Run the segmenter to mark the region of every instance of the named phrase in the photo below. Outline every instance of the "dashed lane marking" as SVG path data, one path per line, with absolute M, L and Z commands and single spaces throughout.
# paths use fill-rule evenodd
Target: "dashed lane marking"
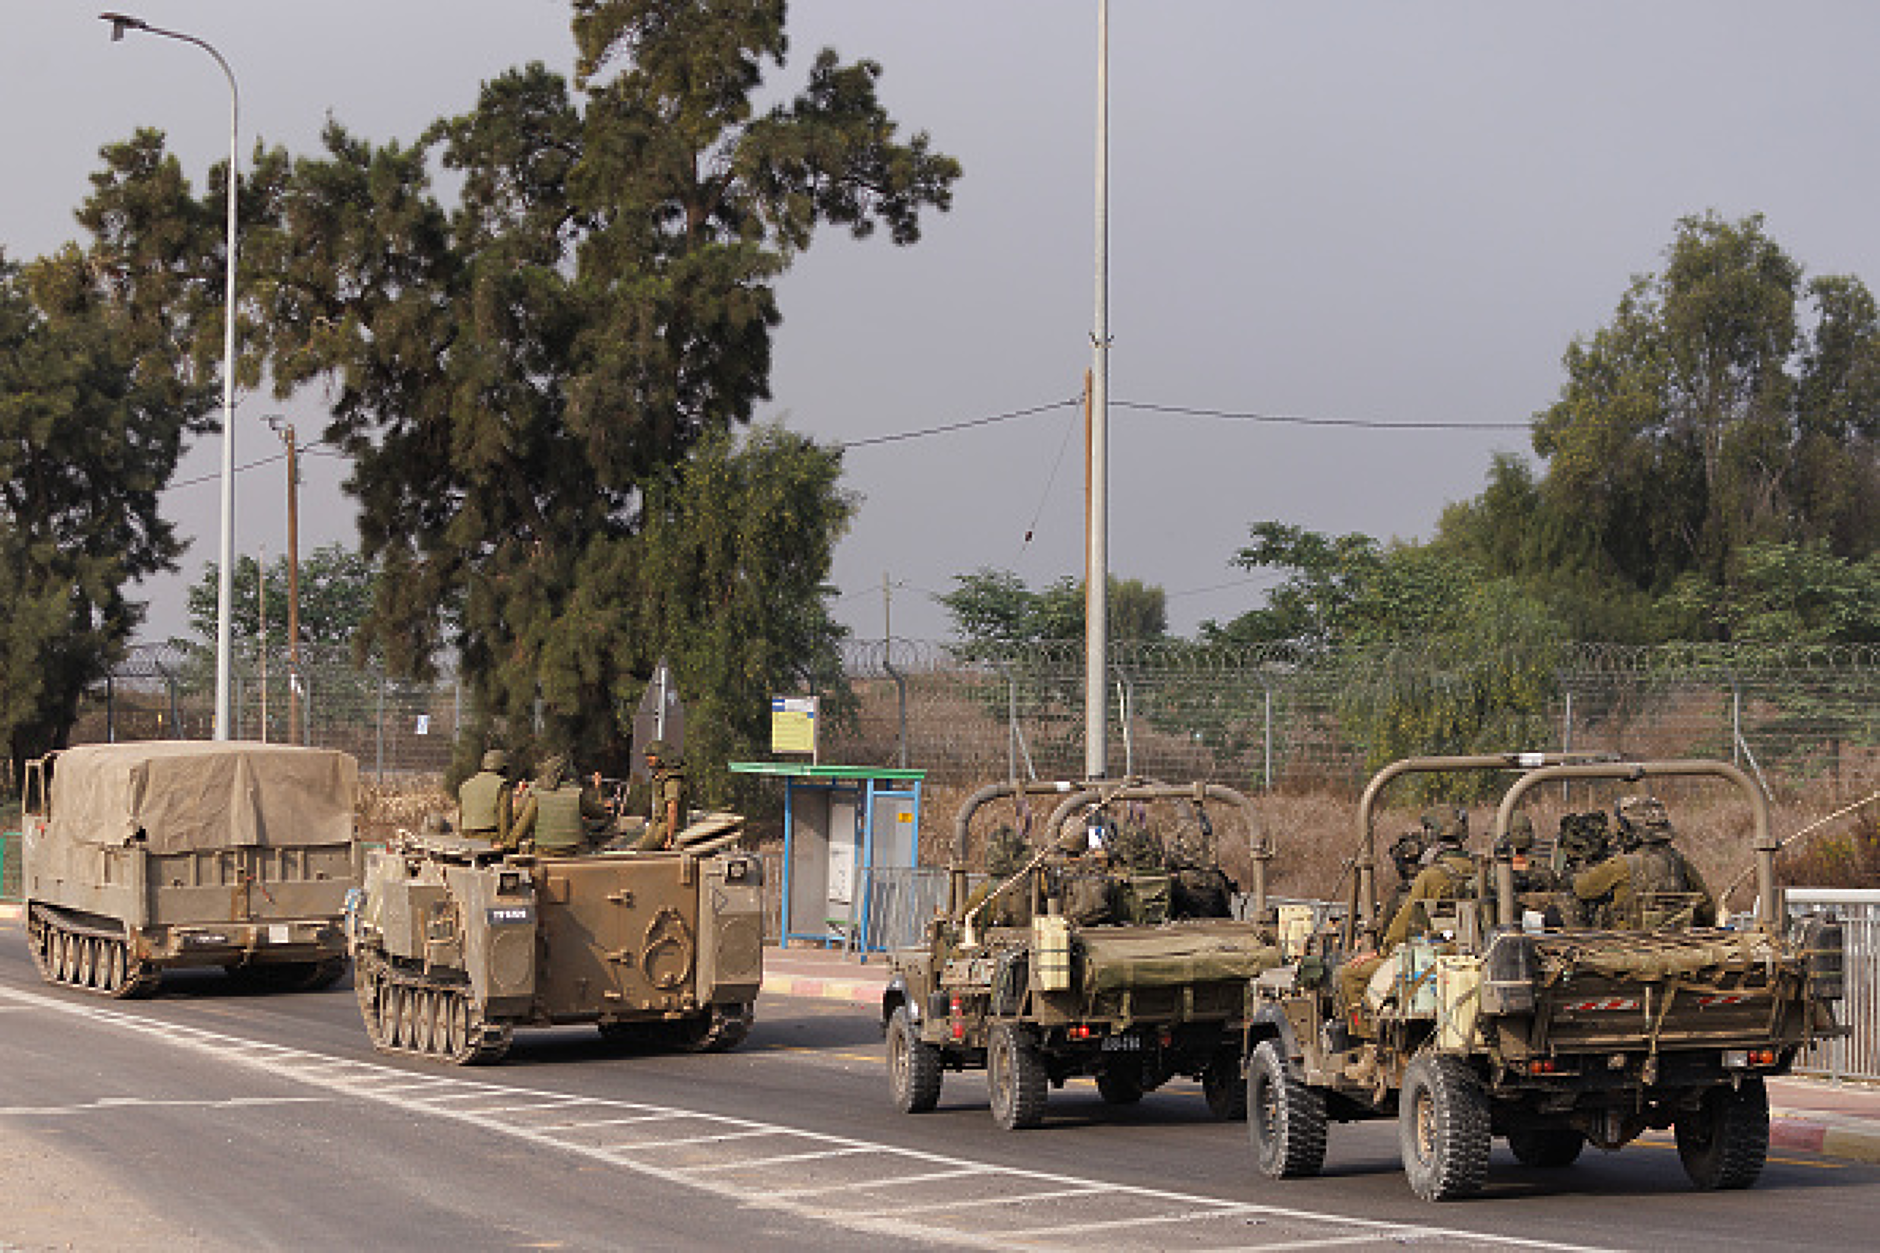
M 1427 1242 L 1442 1247 L 1533 1249 L 1576 1253 L 1587 1246 L 1414 1223 L 1391 1222 L 988 1164 L 882 1142 L 643 1102 L 548 1092 L 454 1075 L 422 1076 L 389 1065 L 354 1061 L 0 986 L 0 1000 L 154 1038 L 280 1079 L 490 1132 L 750 1206 L 871 1235 L 959 1247 L 1087 1250 L 1096 1235 L 1106 1249 L 1306 1249 Z M 651 1130 L 656 1139 L 595 1144 L 596 1135 L 631 1125 Z M 788 1171 L 790 1188 L 773 1188 L 775 1171 Z M 895 1188 L 893 1197 L 862 1195 Z

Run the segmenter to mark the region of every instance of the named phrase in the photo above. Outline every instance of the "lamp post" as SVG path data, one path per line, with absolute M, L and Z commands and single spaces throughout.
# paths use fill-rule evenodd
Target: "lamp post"
M 99 19 L 110 23 L 112 41 L 121 41 L 126 31 L 138 31 L 191 44 L 207 51 L 224 73 L 230 90 L 230 156 L 227 182 L 225 319 L 224 335 L 222 456 L 220 478 L 220 539 L 216 655 L 216 688 L 213 739 L 230 739 L 231 635 L 234 553 L 234 392 L 237 247 L 237 199 L 239 99 L 236 79 L 229 64 L 211 44 L 194 36 L 154 26 L 137 17 L 106 11 Z

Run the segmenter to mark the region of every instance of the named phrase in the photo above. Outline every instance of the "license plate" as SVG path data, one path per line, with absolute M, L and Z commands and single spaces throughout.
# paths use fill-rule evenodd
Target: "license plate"
M 1137 1052 L 1142 1051 L 1142 1042 L 1138 1037 L 1130 1036 L 1110 1036 L 1103 1039 L 1101 1046 L 1101 1051 L 1108 1052 Z

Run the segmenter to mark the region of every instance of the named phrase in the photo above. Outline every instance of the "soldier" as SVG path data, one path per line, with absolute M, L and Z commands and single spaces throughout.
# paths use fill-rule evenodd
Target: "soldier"
M 1428 846 L 1428 830 L 1420 826 L 1403 833 L 1390 847 L 1389 854 L 1399 880 L 1380 912 L 1380 917 L 1393 918 L 1408 896 L 1412 883 L 1418 874 Z
M 1232 902 L 1237 886 L 1219 866 L 1216 841 L 1210 819 L 1199 805 L 1195 803 L 1191 819 L 1177 833 L 1169 849 L 1167 864 L 1171 877 L 1170 917 L 1178 918 L 1226 918 L 1232 916 Z
M 1547 927 L 1563 926 L 1569 911 L 1562 908 L 1566 885 L 1548 859 L 1535 855 L 1535 836 L 1532 818 L 1524 812 L 1513 817 L 1508 832 L 1497 845 L 1496 854 L 1510 861 L 1517 900 L 1523 911 L 1532 911 L 1541 915 Z
M 588 846 L 595 829 L 608 818 L 605 808 L 596 796 L 581 786 L 569 772 L 567 758 L 554 754 L 543 761 L 530 792 L 512 825 L 508 847 L 513 848 L 532 838 L 535 851 L 547 854 L 566 854 L 580 852 Z
M 1610 896 L 1610 925 L 1615 929 L 1656 929 L 1715 925 L 1717 904 L 1695 866 L 1671 844 L 1675 835 L 1662 802 L 1652 796 L 1626 796 L 1615 807 L 1622 848 L 1627 840 L 1636 841 L 1636 850 L 1623 853 L 1579 874 L 1573 881 L 1574 894 L 1583 902 L 1597 902 Z
M 981 905 L 999 888 L 1025 868 L 1031 859 L 1031 851 L 1021 836 L 1010 825 L 1000 824 L 988 838 L 986 857 L 987 880 L 974 890 L 967 903 L 968 912 Z M 1031 918 L 1031 894 L 1028 882 L 1017 882 L 978 912 L 977 923 L 981 926 L 1029 926 Z
M 1419 914 L 1427 915 L 1422 908 L 1422 902 L 1453 899 L 1473 894 L 1474 862 L 1467 852 L 1468 822 L 1467 811 L 1458 806 L 1442 810 L 1432 810 L 1424 816 L 1424 827 L 1432 833 L 1432 846 L 1425 855 L 1425 865 L 1413 882 L 1409 893 L 1393 917 L 1384 937 L 1385 950 L 1396 947 L 1409 937 Z
M 460 788 L 460 831 L 466 837 L 486 840 L 494 845 L 508 846 L 510 829 L 514 818 L 513 804 L 514 784 L 508 777 L 509 761 L 507 754 L 501 749 L 490 749 L 483 755 L 480 771 L 466 779 Z
M 1363 1012 L 1363 995 L 1370 980 L 1385 960 L 1385 955 L 1405 942 L 1420 923 L 1429 925 L 1423 902 L 1454 899 L 1473 893 L 1474 861 L 1466 851 L 1468 828 L 1466 809 L 1455 807 L 1426 812 L 1422 824 L 1434 840 L 1403 904 L 1397 910 L 1385 933 L 1379 954 L 1358 954 L 1338 967 L 1336 981 L 1339 998 L 1354 1034 L 1368 1035 L 1368 1013 Z
M 637 845 L 640 850 L 651 851 L 673 847 L 674 836 L 684 827 L 687 813 L 686 781 L 683 771 L 671 746 L 663 740 L 657 738 L 646 745 L 644 755 L 652 783 L 651 813 L 648 824 Z

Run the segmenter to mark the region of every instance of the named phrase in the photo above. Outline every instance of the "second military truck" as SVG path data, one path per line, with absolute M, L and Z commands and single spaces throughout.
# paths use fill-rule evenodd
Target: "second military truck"
M 507 1053 L 515 1027 L 588 1023 L 610 1038 L 660 1039 L 700 1052 L 734 1048 L 748 1032 L 762 977 L 762 861 L 730 846 L 742 835 L 742 820 L 721 815 L 680 832 L 674 851 L 520 855 L 450 836 L 409 837 L 368 857 L 364 887 L 350 914 L 357 997 L 365 1026 L 377 1049 L 463 1064 L 495 1062 Z

